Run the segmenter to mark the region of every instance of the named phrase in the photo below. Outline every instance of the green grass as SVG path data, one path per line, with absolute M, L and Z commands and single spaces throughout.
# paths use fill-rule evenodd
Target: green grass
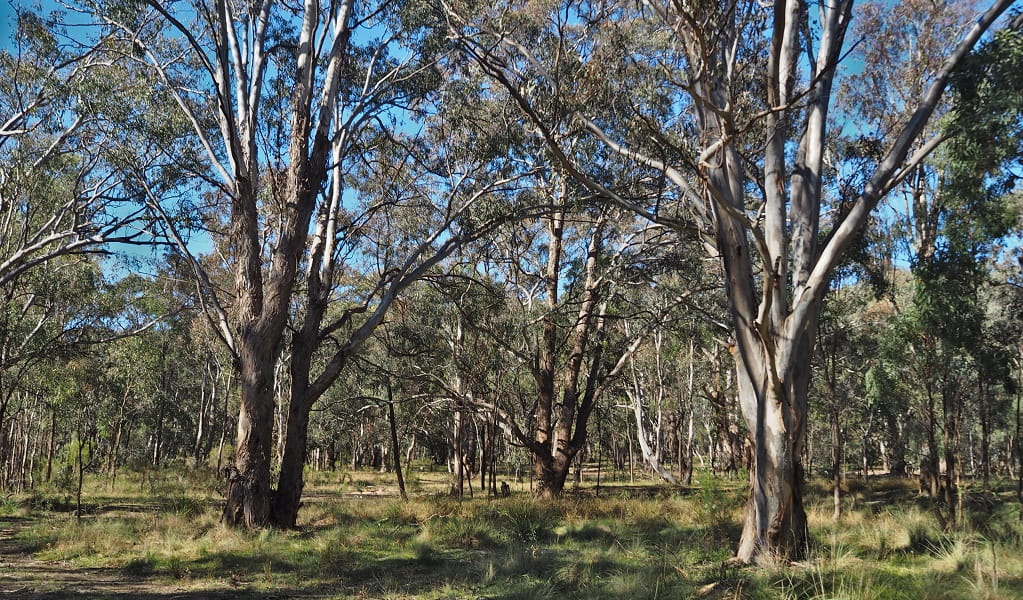
M 771 569 L 740 568 L 725 565 L 736 545 L 745 497 L 742 483 L 702 477 L 694 489 L 679 491 L 649 485 L 609 487 L 598 498 L 590 488 L 553 502 L 535 502 L 524 489 L 510 498 L 454 500 L 436 492 L 445 486 L 444 474 L 417 473 L 420 492 L 405 504 L 394 498 L 390 476 L 373 473 L 315 474 L 311 479 L 298 530 L 245 532 L 220 524 L 217 502 L 189 476 L 170 471 L 144 481 L 123 475 L 115 490 L 90 480 L 86 496 L 88 510 L 81 521 L 44 491 L 5 501 L 0 518 L 20 518 L 17 543 L 37 559 L 118 570 L 126 577 L 158 581 L 177 588 L 316 594 L 327 597 L 419 598 L 768 598 L 772 599 L 1023 598 L 1023 535 L 1018 506 L 1005 498 L 972 506 L 963 531 L 941 532 L 926 503 L 916 497 L 910 482 L 879 480 L 869 488 L 851 490 L 841 522 L 831 522 L 831 500 L 824 487 L 810 487 L 807 505 L 814 542 L 810 557 L 797 564 Z

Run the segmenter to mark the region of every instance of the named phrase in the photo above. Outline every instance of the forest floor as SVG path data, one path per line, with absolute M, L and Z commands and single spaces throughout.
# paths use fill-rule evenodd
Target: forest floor
M 811 485 L 806 498 L 814 545 L 806 561 L 769 569 L 733 567 L 727 563 L 737 541 L 745 494 L 741 480 L 721 480 L 704 473 L 691 488 L 670 488 L 651 482 L 605 484 L 598 490 L 590 483 L 551 504 L 533 501 L 527 484 L 513 484 L 512 498 L 469 497 L 460 502 L 444 495 L 446 473 L 412 472 L 410 502 L 400 502 L 388 473 L 311 473 L 297 530 L 242 532 L 220 524 L 216 484 L 184 469 L 169 469 L 141 478 L 136 474 L 122 475 L 116 487 L 102 480 L 87 480 L 81 519 L 76 518 L 73 498 L 52 488 L 9 497 L 0 504 L 0 599 L 37 599 L 364 598 L 847 598 L 851 599 L 916 598 L 1023 598 L 1023 528 L 1018 507 L 1008 487 L 1001 494 L 968 492 L 963 526 L 952 533 L 941 531 L 925 499 L 919 498 L 911 481 L 877 478 L 865 485 L 855 481 L 847 492 L 841 521 L 832 522 L 830 493 L 821 485 Z

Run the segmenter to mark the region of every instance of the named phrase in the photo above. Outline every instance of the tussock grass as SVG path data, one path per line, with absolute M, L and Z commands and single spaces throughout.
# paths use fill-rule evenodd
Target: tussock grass
M 810 555 L 798 563 L 770 569 L 737 568 L 725 564 L 737 543 L 746 497 L 742 480 L 723 481 L 702 475 L 692 489 L 680 490 L 651 485 L 603 488 L 599 497 L 590 488 L 551 502 L 536 501 L 523 492 L 508 498 L 455 500 L 439 492 L 447 487 L 443 474 L 420 472 L 421 493 L 405 504 L 396 498 L 388 473 L 314 474 L 297 530 L 240 531 L 222 525 L 212 483 L 197 484 L 194 475 L 171 470 L 161 474 L 121 475 L 113 488 L 101 481 L 87 482 L 87 512 L 80 521 L 48 490 L 0 503 L 0 518 L 22 519 L 17 541 L 38 559 L 118 569 L 127 577 L 140 577 L 203 589 L 272 590 L 283 595 L 313 593 L 327 597 L 420 598 L 779 598 L 784 599 L 1023 598 L 1023 533 L 1018 508 L 1006 493 L 977 503 L 962 530 L 942 532 L 925 502 L 918 499 L 907 481 L 879 480 L 872 487 L 852 487 L 841 520 L 834 523 L 827 485 L 812 486 L 806 502 L 813 543 Z

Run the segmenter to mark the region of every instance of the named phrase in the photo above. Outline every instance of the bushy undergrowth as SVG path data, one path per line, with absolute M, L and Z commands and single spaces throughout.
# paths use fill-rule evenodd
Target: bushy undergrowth
M 879 481 L 875 487 L 851 490 L 841 521 L 832 522 L 830 496 L 812 486 L 807 505 L 814 542 L 809 556 L 797 564 L 771 569 L 738 568 L 727 564 L 739 536 L 745 492 L 741 483 L 703 478 L 691 490 L 605 488 L 598 497 L 592 489 L 549 502 L 536 501 L 523 491 L 510 498 L 456 500 L 442 494 L 422 494 L 405 503 L 388 494 L 386 475 L 351 473 L 338 494 L 339 480 L 321 475 L 315 482 L 297 530 L 245 532 L 221 524 L 217 501 L 183 474 L 169 473 L 125 478 L 113 491 L 92 480 L 86 493 L 89 510 L 77 521 L 65 506 L 45 501 L 46 491 L 5 502 L 1 515 L 17 515 L 29 523 L 19 529 L 18 542 L 38 559 L 119 569 L 125 576 L 151 578 L 196 588 L 271 589 L 283 595 L 313 593 L 327 597 L 474 598 L 856 598 L 1023 598 L 1023 534 L 1017 506 L 1006 499 L 968 507 L 964 528 L 943 532 L 926 503 L 916 497 L 907 482 Z M 419 477 L 426 491 L 432 484 L 429 474 Z M 147 494 L 146 488 L 160 490 L 159 498 Z

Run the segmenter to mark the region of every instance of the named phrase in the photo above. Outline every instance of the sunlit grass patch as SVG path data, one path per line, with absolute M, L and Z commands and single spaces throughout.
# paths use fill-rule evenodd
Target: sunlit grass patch
M 89 483 L 96 496 L 84 498 L 90 508 L 79 523 L 65 506 L 34 505 L 20 499 L 8 510 L 26 513 L 17 540 L 41 559 L 118 569 L 127 577 L 161 580 L 192 589 L 326 590 L 335 597 L 412 598 L 829 598 L 1023 598 L 1023 560 L 1018 507 L 1003 499 L 989 507 L 984 527 L 976 517 L 954 533 L 944 532 L 925 502 L 905 493 L 906 486 L 886 481 L 878 493 L 862 487 L 849 501 L 839 522 L 833 521 L 829 490 L 811 492 L 806 502 L 814 547 L 804 561 L 771 569 L 741 568 L 726 565 L 738 540 L 747 495 L 741 481 L 700 478 L 696 488 L 618 486 L 572 493 L 551 502 L 520 493 L 508 498 L 453 498 L 437 491 L 447 486 L 430 483 L 430 491 L 405 502 L 380 491 L 391 474 L 355 473 L 353 485 L 323 475 L 301 512 L 298 530 L 243 531 L 222 524 L 217 497 L 191 487 L 187 476 L 171 473 L 145 479 L 144 485 L 168 492 L 159 498 L 137 492 L 142 478 L 121 477 L 113 489 Z M 425 472 L 427 479 L 445 475 Z

